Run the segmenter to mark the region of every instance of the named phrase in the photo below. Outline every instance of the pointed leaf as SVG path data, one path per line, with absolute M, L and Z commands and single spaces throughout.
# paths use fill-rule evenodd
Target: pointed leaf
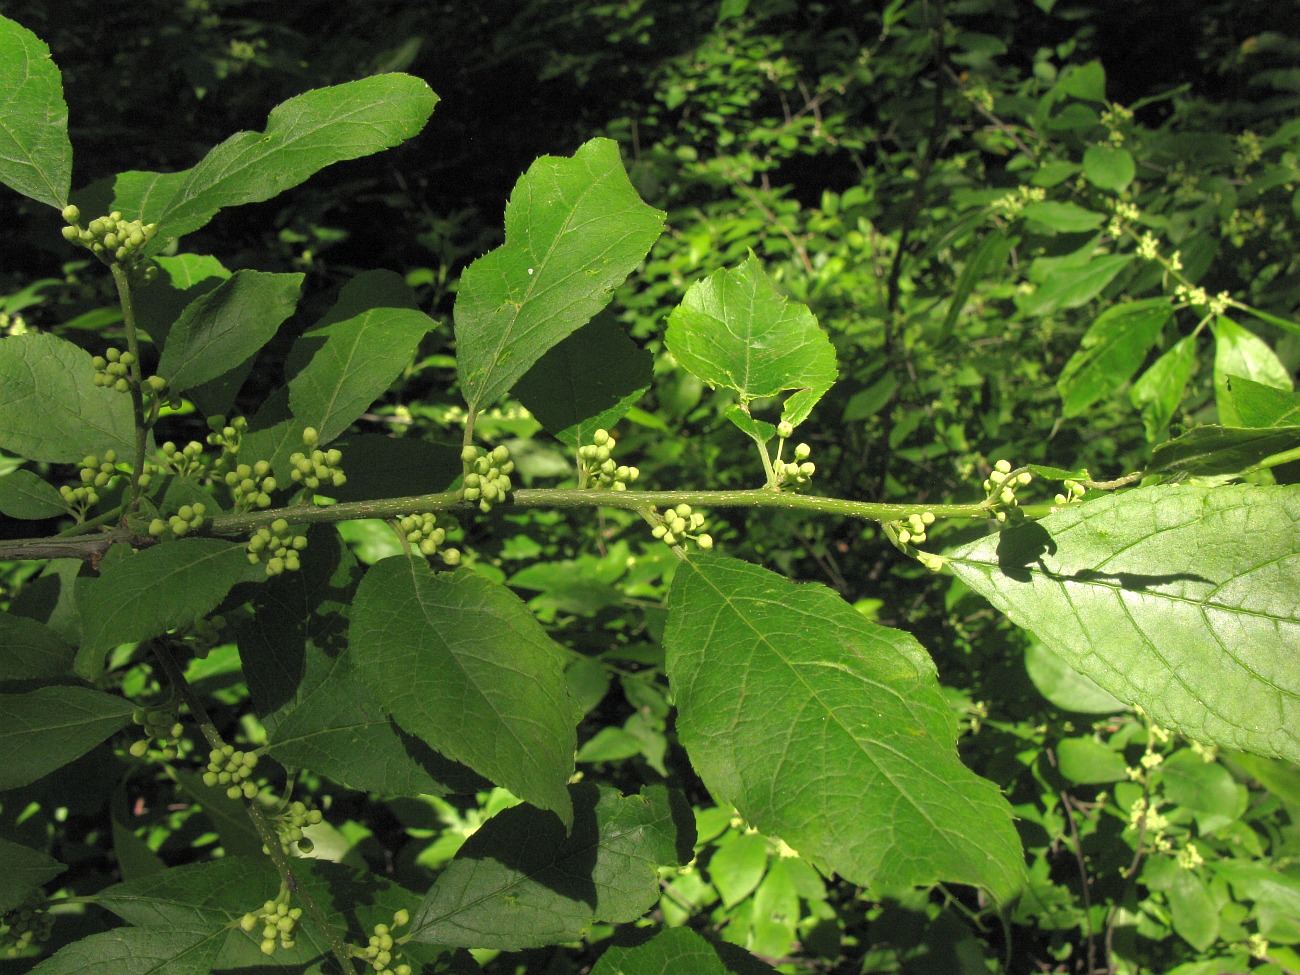
M 68 136 L 68 111 L 64 99 L 60 72 L 52 59 L 49 47 L 32 32 L 8 18 L 0 17 L 0 65 L 5 66 L 0 78 L 0 161 L 0 181 L 27 197 L 60 209 L 66 205 L 71 181 L 72 149 Z
M 133 705 L 123 698 L 78 686 L 42 687 L 28 693 L 0 694 L 0 754 L 7 756 L 0 766 L 0 792 L 27 785 L 84 754 L 130 722 Z
M 1023 216 L 1042 224 L 1054 231 L 1062 233 L 1075 233 L 1093 230 L 1100 226 L 1106 219 L 1103 214 L 1089 210 L 1072 203 L 1043 200 L 1029 203 L 1022 210 Z
M 1105 255 L 1092 258 L 1081 267 L 1062 267 L 1040 284 L 1036 291 L 1016 300 L 1022 312 L 1032 316 L 1042 316 L 1058 310 L 1080 307 L 1099 295 L 1106 286 L 1126 267 L 1132 262 L 1132 255 Z
M 1300 487 L 1280 487 L 1168 485 L 1148 487 L 1098 498 L 944 553 L 952 572 L 1071 665 L 1124 703 L 1142 706 L 1157 723 L 1196 740 L 1265 755 L 1300 759 L 1300 689 L 1294 651 L 1300 644 L 1300 563 L 1295 544 L 1300 512 Z
M 1085 178 L 1099 188 L 1113 192 L 1118 192 L 1126 188 L 1134 179 L 1136 172 L 1135 162 L 1131 154 L 1122 147 L 1107 145 L 1092 145 L 1084 152 L 1083 169 Z
M 1171 473 L 1184 475 L 1213 476 L 1237 474 L 1248 470 L 1268 457 L 1300 447 L 1300 425 L 1271 428 L 1249 428 L 1208 425 L 1196 428 L 1155 448 L 1146 473 Z
M 1133 376 L 1173 313 L 1172 305 L 1166 297 L 1124 303 L 1110 307 L 1097 317 L 1082 338 L 1080 348 L 1067 363 L 1057 383 L 1065 417 L 1081 416 L 1093 404 L 1110 396 Z
M 837 372 L 835 353 L 829 339 L 805 304 L 789 302 L 770 281 L 757 258 L 752 255 L 737 268 L 720 270 L 690 287 L 679 306 L 669 315 L 665 344 L 681 366 L 710 386 L 737 391 L 742 403 L 792 390 L 801 391 L 788 399 L 781 418 L 798 426 L 835 381 Z
M 694 837 L 679 834 L 680 824 L 692 822 L 688 810 L 661 786 L 648 786 L 640 796 L 623 797 L 610 787 L 583 783 L 572 788 L 574 815 L 572 828 L 567 832 L 557 818 L 521 804 L 497 814 L 468 839 L 435 883 L 412 919 L 412 940 L 455 946 L 516 950 L 576 939 L 595 922 L 625 923 L 638 919 L 660 898 L 658 868 L 688 861 Z
M 515 385 L 514 395 L 554 437 L 572 448 L 590 442 L 595 429 L 609 429 L 619 421 L 651 384 L 653 359 L 649 352 L 638 347 L 612 317 L 600 315 L 549 350 Z
M 662 231 L 665 215 L 642 202 L 629 182 L 615 142 L 595 138 L 579 148 L 572 158 L 541 157 L 515 185 L 505 215 L 505 244 L 475 261 L 462 275 L 454 311 L 458 376 L 472 414 L 509 391 L 543 354 L 587 322 L 610 301 L 613 291 L 641 261 Z
M 49 333 L 30 333 L 0 339 L 0 447 L 26 458 L 57 463 L 74 463 L 88 454 L 101 455 L 110 448 L 123 457 L 133 456 L 135 447 L 134 422 L 130 397 L 95 385 L 91 354 Z
M 1280 389 L 1242 377 L 1229 374 L 1225 378 L 1225 386 L 1242 426 L 1254 428 L 1300 425 L 1300 394 L 1284 389 Z
M 268 200 L 335 162 L 363 157 L 396 145 L 421 132 L 438 99 L 423 80 L 402 74 L 385 74 L 306 92 L 272 109 L 264 132 L 239 132 L 211 150 L 194 168 L 178 173 L 128 172 L 117 177 L 113 208 L 160 226 L 159 238 L 183 236 L 205 225 L 221 208 Z
M 681 564 L 673 581 L 665 636 L 666 664 L 678 710 L 678 733 L 697 771 L 718 801 L 732 804 L 760 831 L 782 839 L 806 857 L 858 884 L 921 885 L 952 881 L 986 887 L 1000 902 L 1012 897 L 1021 885 L 1022 853 L 1007 804 L 994 785 L 975 776 L 957 759 L 955 718 L 943 697 L 931 659 L 910 635 L 871 623 L 825 587 L 795 584 L 761 567 L 719 556 L 699 556 Z
M 529 802 L 557 813 L 567 825 L 573 818 L 566 784 L 574 769 L 576 712 L 563 673 L 564 655 L 514 593 L 466 570 L 435 575 L 425 560 L 397 556 L 380 561 L 366 573 L 354 597 L 349 633 L 351 666 L 368 682 L 399 726 L 445 756 L 462 763 Z
M 304 274 L 278 274 L 241 270 L 187 306 L 169 331 L 165 347 L 156 372 L 168 381 L 173 392 L 179 393 L 224 375 L 251 358 L 275 333 L 278 328 L 294 311 Z
M 0 916 L 5 914 L 22 903 L 31 892 L 44 883 L 64 872 L 66 868 L 56 860 L 45 853 L 10 841 L 0 837 Z
M 1294 385 L 1289 371 L 1269 346 L 1256 335 L 1227 318 L 1220 316 L 1213 323 L 1216 346 L 1214 370 L 1214 382 L 1220 422 L 1226 426 L 1242 426 L 1230 388 L 1231 377 L 1245 378 L 1286 391 L 1292 390 Z
M 1159 357 L 1133 385 L 1130 390 L 1130 400 L 1134 407 L 1141 410 L 1147 439 L 1153 441 L 1161 437 L 1181 401 L 1188 382 L 1197 364 L 1196 336 L 1190 335 L 1179 340 Z
M 68 945 L 30 969 L 31 975 L 99 975 L 110 971 L 117 975 L 212 975 L 218 954 L 230 934 L 225 930 L 177 928 L 170 929 L 150 928 L 120 928 L 90 935 Z
M 144 640 L 196 620 L 214 609 L 237 582 L 265 580 L 265 569 L 259 565 L 250 565 L 243 545 L 215 538 L 185 538 L 151 547 L 111 563 L 98 579 L 86 579 L 78 589 L 78 602 L 83 621 L 83 639 L 77 662 L 77 673 L 89 677 L 97 674 L 106 651 L 123 643 Z

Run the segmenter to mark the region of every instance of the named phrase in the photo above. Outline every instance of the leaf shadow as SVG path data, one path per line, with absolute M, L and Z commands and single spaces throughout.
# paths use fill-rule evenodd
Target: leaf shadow
M 1047 530 L 1037 523 L 1031 522 L 1000 532 L 996 550 L 999 569 L 1007 577 L 1019 582 L 1030 582 L 1033 569 L 1052 580 L 1066 582 L 1113 582 L 1126 591 L 1142 591 L 1177 582 L 1200 582 L 1213 587 L 1214 582 L 1205 576 L 1189 572 L 1150 574 L 1127 572 L 1105 572 L 1093 569 L 1084 569 L 1070 573 L 1055 572 L 1043 562 L 1043 557 L 1056 554 L 1058 550 L 1056 541 Z

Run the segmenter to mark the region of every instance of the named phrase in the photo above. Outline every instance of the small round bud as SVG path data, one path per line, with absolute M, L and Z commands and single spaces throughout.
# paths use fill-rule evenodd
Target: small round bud
M 787 421 L 781 421 L 777 427 L 777 433 L 778 437 L 784 440 L 792 436 L 794 431 L 794 426 Z
M 478 449 L 470 445 L 466 445 L 462 450 L 460 456 L 463 463 L 471 463 L 478 458 Z
M 76 223 L 80 217 L 80 212 L 78 207 L 70 204 L 63 209 L 61 214 L 63 219 L 69 223 Z

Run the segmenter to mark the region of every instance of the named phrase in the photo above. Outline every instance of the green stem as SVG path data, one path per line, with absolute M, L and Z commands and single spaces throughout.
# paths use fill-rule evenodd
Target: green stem
M 130 368 L 131 379 L 129 393 L 132 400 L 136 434 L 135 455 L 132 466 L 129 511 L 134 511 L 138 506 L 142 491 L 140 480 L 143 471 L 148 432 L 149 428 L 145 418 L 143 394 L 143 379 L 139 344 L 133 304 L 129 272 L 119 263 L 114 262 L 109 265 L 116 286 L 123 315 L 123 320 L 128 349 L 133 358 Z
M 287 889 L 297 898 L 304 911 L 324 936 L 343 973 L 355 973 L 356 969 L 346 943 L 340 938 L 315 900 L 299 883 L 291 861 L 285 853 L 274 827 L 255 800 L 248 800 L 243 803 L 253 825 Z M 226 744 L 202 703 L 189 684 L 165 641 L 157 640 L 152 642 L 154 655 L 172 685 L 184 700 L 202 733 L 212 749 L 220 749 Z

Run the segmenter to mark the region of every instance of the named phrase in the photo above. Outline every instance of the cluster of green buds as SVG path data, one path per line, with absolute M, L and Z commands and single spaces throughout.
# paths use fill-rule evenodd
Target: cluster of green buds
M 310 454 L 302 452 L 296 452 L 290 456 L 291 476 L 294 482 L 302 485 L 312 491 L 324 486 L 340 487 L 346 483 L 346 477 L 341 469 L 342 453 L 339 449 L 319 450 L 314 447 L 319 441 L 318 431 L 312 427 L 306 427 L 302 434 L 302 442 L 311 450 Z
M 713 539 L 710 535 L 701 531 L 705 523 L 704 515 L 692 511 L 691 505 L 681 503 L 665 512 L 652 530 L 652 534 L 670 546 L 682 544 L 692 538 L 701 550 L 710 550 L 713 546 Z
M 245 545 L 249 564 L 265 563 L 267 576 L 277 576 L 287 571 L 291 572 L 300 570 L 300 553 L 307 545 L 307 536 L 293 533 L 288 522 L 281 518 L 272 522 L 270 528 L 259 528 Z
M 1058 505 L 1080 502 L 1086 493 L 1086 487 L 1081 483 L 1075 480 L 1066 479 L 1063 483 L 1064 491 L 1055 495 L 1054 501 Z
M 124 221 L 121 211 L 114 211 L 105 216 L 93 218 L 84 229 L 80 224 L 80 211 L 74 204 L 63 208 L 62 215 L 68 226 L 63 228 L 62 233 L 65 239 L 85 247 L 107 264 L 117 263 L 128 265 L 134 263 L 140 250 L 157 233 L 157 224 L 144 224 L 141 220 Z
M 201 529 L 205 523 L 206 506 L 200 502 L 192 505 L 181 505 L 177 512 L 166 519 L 157 516 L 149 523 L 148 532 L 152 537 L 159 538 L 168 532 L 179 539 L 191 531 Z
M 45 909 L 46 899 L 42 891 L 36 890 L 22 903 L 0 917 L 0 925 L 5 929 L 0 935 L 0 952 L 6 958 L 17 958 L 32 946 L 48 940 L 53 926 L 53 919 Z
M 207 467 L 203 444 L 197 441 L 190 441 L 182 447 L 171 441 L 165 441 L 160 448 L 163 455 L 165 464 L 180 477 L 195 477 L 203 474 Z
M 235 749 L 233 745 L 226 745 L 218 749 L 212 749 L 209 754 L 209 761 L 202 777 L 204 783 L 210 787 L 225 786 L 228 797 L 232 799 L 244 798 L 251 800 L 259 793 L 257 785 L 249 779 L 258 763 L 258 756 L 254 753 Z
M 593 433 L 593 443 L 578 448 L 579 469 L 579 488 L 589 487 L 601 489 L 624 490 L 639 477 L 639 471 L 636 467 L 616 464 L 612 456 L 616 443 L 612 434 L 601 428 Z
M 362 958 L 374 971 L 378 975 L 412 975 L 413 968 L 408 964 L 400 963 L 401 953 L 395 950 L 396 945 L 392 931 L 408 924 L 410 920 L 409 912 L 402 908 L 394 913 L 392 925 L 376 924 L 365 948 L 352 948 L 353 956 Z
M 98 503 L 100 499 L 99 490 L 107 487 L 115 476 L 120 473 L 116 467 L 117 455 L 115 451 L 110 449 L 101 458 L 89 454 L 81 461 L 79 475 L 80 485 L 76 487 L 65 485 L 59 489 L 60 496 L 73 514 L 83 518 L 88 509 Z M 151 478 L 147 473 L 141 475 L 141 486 L 147 486 Z
M 135 707 L 132 716 L 133 723 L 142 728 L 145 737 L 132 743 L 128 751 L 134 758 L 144 758 L 152 748 L 156 748 L 160 757 L 167 761 L 175 760 L 179 753 L 178 744 L 183 735 L 184 728 L 178 719 L 176 710 L 172 707 Z
M 897 527 L 897 538 L 900 545 L 921 544 L 927 540 L 927 528 L 935 522 L 934 512 L 926 511 L 909 515 L 905 522 L 901 522 Z
M 516 468 L 506 447 L 501 444 L 490 451 L 471 445 L 466 445 L 461 451 L 461 459 L 465 469 L 460 496 L 463 501 L 476 504 L 483 513 L 489 512 L 495 503 L 506 500 L 512 488 L 511 475 Z
M 234 510 L 245 511 L 255 508 L 268 508 L 271 503 L 270 492 L 276 490 L 277 484 L 276 480 L 271 474 L 271 466 L 268 461 L 260 460 L 251 465 L 241 463 L 225 474 L 224 481 L 232 492 Z
M 1013 474 L 1010 462 L 1004 459 L 996 462 L 988 477 L 983 483 L 983 487 L 987 494 L 987 500 L 994 509 L 994 516 L 998 522 L 1006 522 L 1008 509 L 1017 507 L 1016 488 L 1030 484 L 1033 475 L 1027 471 L 1021 471 Z
M 273 955 L 278 943 L 279 947 L 287 950 L 295 946 L 293 932 L 302 914 L 302 908 L 289 908 L 289 891 L 283 888 L 276 900 L 269 900 L 264 903 L 259 911 L 246 913 L 240 920 L 239 927 L 250 934 L 260 927 L 261 940 L 260 949 L 267 956 Z
M 94 385 L 98 387 L 107 387 L 119 392 L 127 392 L 131 386 L 130 369 L 136 362 L 136 358 L 131 352 L 109 347 L 103 356 L 97 355 L 91 358 L 94 371 Z
M 396 530 L 410 545 L 418 549 L 423 556 L 430 557 L 438 553 L 446 565 L 455 566 L 461 562 L 461 553 L 455 548 L 441 548 L 447 539 L 449 531 L 456 531 L 460 527 L 455 520 L 446 516 L 430 512 L 402 516 L 395 522 Z
M 786 442 L 793 434 L 793 425 L 783 420 L 777 427 L 779 441 L 776 458 L 773 462 L 773 487 L 778 488 L 785 486 L 796 488 L 804 487 L 808 484 L 816 469 L 815 464 L 809 460 L 811 449 L 807 443 L 801 443 L 794 447 L 793 461 L 787 462 L 781 458 Z
M 237 454 L 241 446 L 243 434 L 247 431 L 248 423 L 247 418 L 240 416 L 233 417 L 227 422 L 225 417 L 219 415 L 208 418 L 208 424 L 211 431 L 206 438 L 207 444 L 221 449 L 224 453 Z
M 324 820 L 320 810 L 308 807 L 305 803 L 295 800 L 289 804 L 275 820 L 275 828 L 283 846 L 286 850 L 290 844 L 296 844 L 301 853 L 310 854 L 314 848 L 314 843 L 304 835 L 304 828 L 320 824 Z

